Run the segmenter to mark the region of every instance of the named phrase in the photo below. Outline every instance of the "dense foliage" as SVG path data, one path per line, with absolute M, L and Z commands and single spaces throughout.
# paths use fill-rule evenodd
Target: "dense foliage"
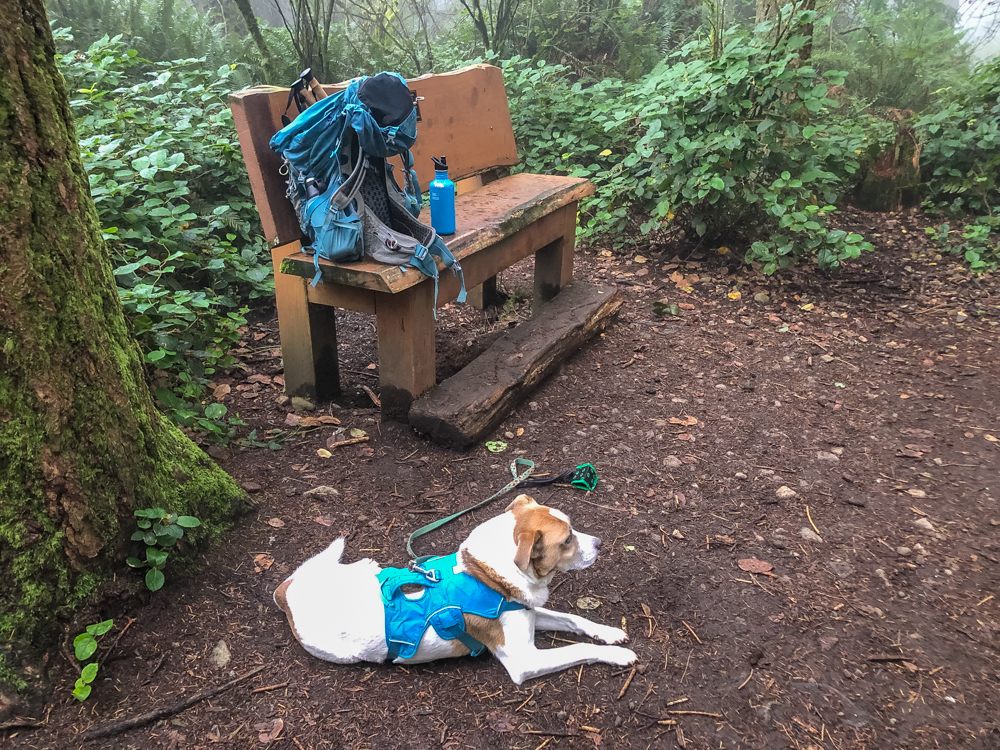
M 827 228 L 826 217 L 837 210 L 833 205 L 857 180 L 862 159 L 875 157 L 892 137 L 892 126 L 858 112 L 835 115 L 839 103 L 828 98 L 829 85 L 842 85 L 844 73 L 800 65 L 799 53 L 809 37 L 791 32 L 775 42 L 763 36 L 737 36 L 713 59 L 706 40 L 690 43 L 633 85 L 612 78 L 590 85 L 569 82 L 567 67 L 514 59 L 504 64 L 524 169 L 561 172 L 590 177 L 598 187 L 597 195 L 584 207 L 589 216 L 584 233 L 621 235 L 633 217 L 646 217 L 640 232 L 680 225 L 709 240 L 738 232 L 750 246 L 745 257 L 769 274 L 805 255 L 814 256 L 821 268 L 832 269 L 870 247 L 859 235 Z M 803 12 L 794 19 L 790 31 L 816 21 L 814 12 Z
M 997 185 L 1000 174 L 1000 60 L 980 66 L 962 85 L 947 93 L 944 105 L 939 111 L 923 115 L 915 122 L 924 139 L 921 159 L 929 195 L 928 208 L 952 217 L 975 216 L 960 229 L 952 230 L 948 224 L 940 226 L 935 234 L 952 250 L 963 254 L 973 270 L 992 270 L 1000 266 L 1000 190 Z
M 60 64 L 70 86 L 84 162 L 89 174 L 92 193 L 112 257 L 122 301 L 149 363 L 155 367 L 160 381 L 156 398 L 177 423 L 225 438 L 235 420 L 222 420 L 227 411 L 221 404 L 204 404 L 213 374 L 234 363 L 229 351 L 238 337 L 248 302 L 273 294 L 272 272 L 225 96 L 233 89 L 231 65 L 209 71 L 199 59 L 150 64 L 118 40 L 104 37 L 85 51 L 63 55 Z

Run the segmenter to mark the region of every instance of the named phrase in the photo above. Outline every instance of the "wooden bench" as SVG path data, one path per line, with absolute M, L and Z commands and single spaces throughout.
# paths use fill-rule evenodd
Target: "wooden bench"
M 274 262 L 276 298 L 287 394 L 326 400 L 339 393 L 335 307 L 376 315 L 382 417 L 405 418 L 413 401 L 435 385 L 435 321 L 432 313 L 434 282 L 416 271 L 365 260 L 347 265 L 321 261 L 322 284 L 309 285 L 315 272 L 312 257 L 301 252 L 302 234 L 286 194 L 278 157 L 269 149 L 269 140 L 280 127 L 288 90 L 274 87 L 254 87 L 231 95 L 230 102 L 255 199 Z M 418 138 L 412 155 L 424 189 L 433 175 L 431 156 L 446 154 L 459 194 L 456 200 L 457 232 L 443 239 L 461 263 L 471 299 L 486 304 L 500 272 L 533 253 L 535 257 L 533 315 L 572 280 L 578 200 L 593 193 L 593 186 L 585 179 L 527 174 L 498 177 L 498 173 L 516 164 L 518 159 L 501 70 L 491 65 L 477 65 L 450 73 L 419 77 L 408 82 L 419 98 Z M 437 306 L 454 300 L 459 292 L 458 278 L 442 270 Z M 423 221 L 430 223 L 425 199 Z M 325 87 L 331 93 L 344 84 Z

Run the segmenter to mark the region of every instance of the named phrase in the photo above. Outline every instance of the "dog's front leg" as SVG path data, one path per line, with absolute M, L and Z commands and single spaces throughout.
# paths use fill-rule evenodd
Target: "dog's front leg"
M 592 644 L 581 643 L 550 649 L 538 649 L 531 645 L 526 648 L 501 646 L 493 653 L 507 670 L 512 680 L 519 685 L 526 680 L 550 674 L 583 664 L 604 663 L 620 666 L 626 666 L 634 663 L 637 658 L 634 652 L 629 649 L 617 646 L 603 646 Z
M 542 608 L 534 608 L 535 616 L 535 626 L 537 630 L 560 632 L 569 632 L 584 635 L 610 644 L 623 643 L 628 637 L 624 630 L 596 623 L 574 614 L 558 612 Z

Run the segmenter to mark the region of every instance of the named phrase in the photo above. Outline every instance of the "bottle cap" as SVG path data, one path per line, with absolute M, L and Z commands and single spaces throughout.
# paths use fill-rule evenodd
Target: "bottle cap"
M 448 171 L 446 156 L 442 156 L 440 157 L 432 157 L 435 169 L 439 171 Z

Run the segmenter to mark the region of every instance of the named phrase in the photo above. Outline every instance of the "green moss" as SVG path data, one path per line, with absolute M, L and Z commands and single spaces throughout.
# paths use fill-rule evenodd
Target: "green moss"
M 0 683 L 6 684 L 12 687 L 17 693 L 22 693 L 28 688 L 28 683 L 21 678 L 18 671 L 7 664 L 6 654 L 0 653 Z

